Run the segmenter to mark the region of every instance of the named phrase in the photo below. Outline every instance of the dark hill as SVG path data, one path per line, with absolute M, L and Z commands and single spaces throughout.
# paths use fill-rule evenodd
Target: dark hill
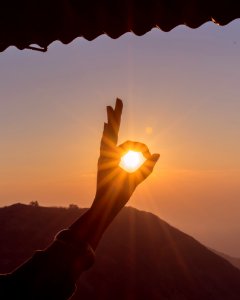
M 125 208 L 107 231 L 98 249 L 96 262 L 93 268 L 82 276 L 78 290 L 72 300 L 82 299 L 111 300 L 157 299 L 182 300 L 240 300 L 240 271 L 225 260 L 209 250 L 191 237 L 172 227 L 152 214 L 144 212 L 131 208 Z M 70 209 L 58 208 L 48 208 L 29 206 L 19 204 L 0 209 L 0 226 L 1 230 L 0 243 L 0 272 L 8 272 L 29 257 L 34 250 L 46 247 L 57 231 L 71 224 L 83 210 L 75 208 Z

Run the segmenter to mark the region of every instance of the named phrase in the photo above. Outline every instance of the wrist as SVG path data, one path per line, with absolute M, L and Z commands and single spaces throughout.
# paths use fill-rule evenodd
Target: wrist
M 123 193 L 120 194 L 113 190 L 112 193 L 107 193 L 104 195 L 100 194 L 96 194 L 96 195 L 92 204 L 91 209 L 93 214 L 97 214 L 103 215 L 110 218 L 118 213 L 125 205 L 128 201 L 130 197 L 129 197 Z

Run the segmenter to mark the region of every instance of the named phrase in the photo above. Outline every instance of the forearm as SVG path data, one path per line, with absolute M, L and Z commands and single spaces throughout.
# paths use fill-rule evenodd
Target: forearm
M 34 299 L 51 299 L 66 300 L 71 296 L 75 289 L 75 284 L 81 273 L 92 265 L 94 261 L 94 255 L 93 250 L 95 250 L 103 234 L 116 215 L 118 211 L 109 205 L 107 210 L 104 206 L 107 200 L 97 201 L 101 199 L 95 199 L 94 205 L 88 210 L 75 222 L 69 228 L 58 233 L 54 241 L 49 247 L 42 251 L 38 251 L 26 262 L 12 273 L 0 278 L 0 298 L 10 300 L 19 298 L 27 300 Z M 109 198 L 108 203 L 112 201 Z
M 111 205 L 112 199 L 108 198 L 102 199 L 95 199 L 91 208 L 84 213 L 78 220 L 71 225 L 69 229 L 72 235 L 73 239 L 80 240 L 84 241 L 90 244 L 93 250 L 95 250 L 102 236 L 107 228 L 111 223 L 118 213 L 121 208 L 116 205 L 116 198 L 115 201 L 115 205 L 113 206 Z
M 75 288 L 75 284 L 81 273 L 90 267 L 94 261 L 94 252 L 88 244 L 79 240 L 77 244 L 71 237 L 71 230 L 65 230 L 64 233 L 65 239 L 61 239 L 61 236 L 56 236 L 55 240 L 49 247 L 42 251 L 38 251 L 27 261 L 10 274 L 0 277 L 0 299 L 9 300 L 21 299 L 28 300 L 45 300 L 49 299 L 66 300 L 74 293 Z

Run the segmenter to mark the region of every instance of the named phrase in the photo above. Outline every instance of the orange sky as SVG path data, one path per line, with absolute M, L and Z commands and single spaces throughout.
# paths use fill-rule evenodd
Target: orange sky
M 105 106 L 113 103 L 116 96 L 124 99 L 124 109 L 119 142 L 129 139 L 139 140 L 149 145 L 150 150 L 161 153 L 161 158 L 154 173 L 138 190 L 129 204 L 138 208 L 150 211 L 157 214 L 168 222 L 194 236 L 213 248 L 240 257 L 240 245 L 238 238 L 240 231 L 239 217 L 240 205 L 240 142 L 239 138 L 240 120 L 240 90 L 238 81 L 240 76 L 239 43 L 238 34 L 240 23 L 236 21 L 221 29 L 213 24 L 207 24 L 196 30 L 192 30 L 181 26 L 168 33 L 155 30 L 140 38 L 128 33 L 116 41 L 103 36 L 90 43 L 80 39 L 67 46 L 56 43 L 51 46 L 47 54 L 9 49 L 0 55 L 0 84 L 1 88 L 0 113 L 0 202 L 1 206 L 19 202 L 28 203 L 36 199 L 42 205 L 66 206 L 73 202 L 81 207 L 89 206 L 94 195 L 96 168 L 99 144 L 103 123 L 106 119 Z

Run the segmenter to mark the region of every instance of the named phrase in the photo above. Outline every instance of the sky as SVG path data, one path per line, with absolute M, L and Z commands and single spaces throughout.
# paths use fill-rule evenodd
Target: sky
M 117 96 L 124 101 L 124 107 L 119 142 L 129 139 L 138 140 L 147 144 L 151 152 L 159 152 L 161 157 L 152 175 L 139 187 L 129 203 L 131 206 L 154 213 L 174 226 L 186 232 L 210 247 L 234 256 L 240 257 L 240 155 L 240 141 L 239 137 L 240 125 L 240 88 L 239 84 L 240 72 L 240 40 L 239 35 L 240 21 L 236 20 L 223 28 L 212 23 L 208 23 L 195 30 L 180 25 L 168 33 L 155 29 L 140 38 L 129 32 L 115 41 L 104 35 L 91 42 L 79 38 L 66 46 L 57 41 L 50 45 L 47 53 L 41 53 L 29 50 L 20 51 L 12 47 L 0 54 L 0 206 L 6 206 L 17 202 L 26 203 L 37 201 L 44 206 L 67 206 L 72 203 L 76 204 L 80 207 L 89 207 L 95 192 L 96 167 L 103 124 L 106 119 L 105 105 L 113 105 Z

